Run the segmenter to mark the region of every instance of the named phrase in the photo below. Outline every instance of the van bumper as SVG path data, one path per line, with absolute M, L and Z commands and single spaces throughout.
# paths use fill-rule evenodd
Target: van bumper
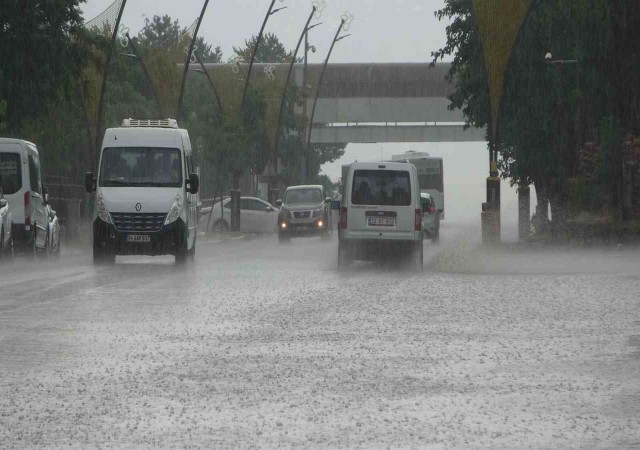
M 186 224 L 180 219 L 168 225 L 164 225 L 159 231 L 151 233 L 121 232 L 116 230 L 113 224 L 109 224 L 97 217 L 93 224 L 94 245 L 100 245 L 108 249 L 118 255 L 144 255 L 148 256 L 171 255 L 175 255 L 178 249 L 183 245 L 186 238 Z M 149 236 L 149 242 L 127 242 L 127 236 L 131 234 Z
M 341 238 L 340 243 L 349 254 L 352 259 L 361 260 L 376 260 L 382 258 L 403 258 L 421 244 L 421 240 L 416 240 L 370 239 L 349 239 Z

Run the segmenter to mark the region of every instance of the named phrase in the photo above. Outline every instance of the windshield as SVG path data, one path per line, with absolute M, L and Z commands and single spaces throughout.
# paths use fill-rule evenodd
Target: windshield
M 6 195 L 14 194 L 19 191 L 22 185 L 22 176 L 20 162 L 20 155 L 17 153 L 0 153 L 0 185 L 2 192 Z
M 294 189 L 287 191 L 284 201 L 285 205 L 308 204 L 317 204 L 322 203 L 322 193 L 320 189 L 316 188 L 310 188 L 308 189 Z
M 182 174 L 181 153 L 178 149 L 147 147 L 118 147 L 116 148 L 106 148 L 103 152 L 100 175 L 100 186 L 107 187 L 141 186 L 158 187 L 182 187 Z
M 373 205 L 396 206 L 407 206 L 411 204 L 411 189 L 409 172 L 405 171 L 379 170 L 356 170 L 353 177 L 352 202 L 355 205 Z

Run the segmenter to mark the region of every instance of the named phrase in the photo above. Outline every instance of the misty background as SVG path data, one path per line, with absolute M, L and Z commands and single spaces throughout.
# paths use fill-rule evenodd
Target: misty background
M 317 53 L 309 52 L 309 62 L 321 63 L 325 57 L 341 16 L 347 10 L 356 17 L 349 32 L 353 35 L 339 42 L 332 55 L 331 63 L 406 62 L 428 62 L 432 61 L 431 52 L 445 45 L 447 21 L 439 22 L 433 13 L 444 6 L 443 0 L 397 0 L 384 2 L 379 0 L 327 0 L 327 5 L 318 21 L 323 24 L 309 33 L 309 42 L 317 48 Z M 341 160 L 323 166 L 322 171 L 336 181 L 340 176 L 342 163 L 390 159 L 392 155 L 412 150 L 442 157 L 444 162 L 445 199 L 446 217 L 443 226 L 480 221 L 481 204 L 487 198 L 485 185 L 489 167 L 487 143 L 403 143 L 399 144 L 349 144 Z M 221 46 L 224 61 L 233 54 L 233 46 L 242 46 L 245 40 L 258 33 L 270 0 L 211 0 L 199 32 L 212 47 Z M 185 27 L 191 26 L 200 13 L 204 1 L 189 0 L 181 2 L 165 0 L 128 0 L 122 22 L 134 35 L 144 27 L 146 17 L 150 19 L 155 15 L 168 15 Z M 270 17 L 265 31 L 275 33 L 287 48 L 294 48 L 311 7 L 311 1 L 290 1 L 276 2 L 276 7 L 288 7 Z M 508 182 L 502 182 L 502 206 L 503 240 L 515 240 L 517 233 L 517 193 Z M 93 18 L 109 6 L 113 0 L 88 0 L 82 7 L 86 21 Z M 535 205 L 535 190 L 532 189 L 531 206 Z

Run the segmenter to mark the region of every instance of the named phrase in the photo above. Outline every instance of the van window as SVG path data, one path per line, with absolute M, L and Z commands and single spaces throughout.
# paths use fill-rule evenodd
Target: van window
M 352 194 L 351 202 L 355 205 L 407 206 L 411 205 L 411 190 L 410 175 L 408 171 L 381 170 L 356 170 L 353 177 Z
M 40 181 L 40 172 L 39 161 L 33 155 L 29 155 L 28 158 L 30 185 L 31 191 L 39 193 L 41 192 Z
M 8 153 L 0 152 L 0 186 L 4 194 L 7 195 L 13 194 L 19 191 L 22 186 L 22 173 L 20 161 L 20 154 L 16 153 Z
M 180 150 L 172 148 L 138 147 L 115 147 L 104 149 L 100 169 L 100 186 L 107 187 L 134 187 L 138 186 L 153 187 L 181 187 L 183 182 L 182 175 L 182 162 Z

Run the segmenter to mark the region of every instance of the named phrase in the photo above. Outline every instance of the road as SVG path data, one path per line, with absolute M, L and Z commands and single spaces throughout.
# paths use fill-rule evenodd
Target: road
M 424 273 L 406 273 L 393 262 L 355 265 L 347 274 L 336 272 L 336 240 L 300 239 L 281 247 L 274 236 L 228 242 L 200 241 L 196 263 L 184 269 L 174 268 L 171 258 L 120 258 L 114 267 L 93 268 L 89 252 L 63 256 L 59 262 L 42 262 L 33 266 L 24 260 L 0 267 L 0 448 L 64 447 L 137 448 L 141 447 L 250 448 L 258 447 L 369 448 L 640 448 L 640 251 L 623 248 L 565 251 L 511 249 L 491 252 L 478 249 L 476 232 L 443 222 L 441 246 L 427 245 Z

